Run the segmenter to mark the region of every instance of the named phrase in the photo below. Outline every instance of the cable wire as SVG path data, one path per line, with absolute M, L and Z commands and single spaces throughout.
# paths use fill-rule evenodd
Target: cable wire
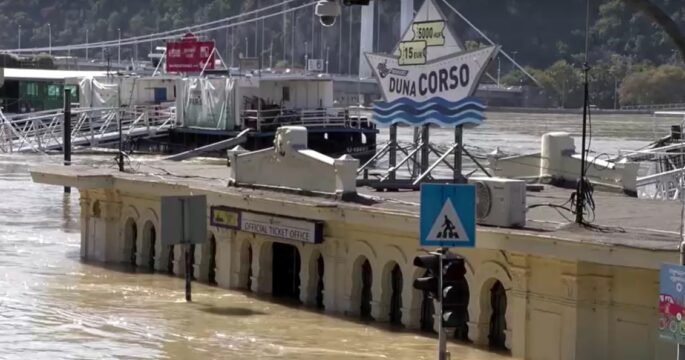
M 73 45 L 45 47 L 14 49 L 10 49 L 2 50 L 2 52 L 27 53 L 49 51 L 66 51 L 103 48 L 117 46 L 124 46 L 173 39 L 195 27 L 204 27 L 208 24 L 227 21 L 263 11 L 267 8 L 271 8 L 285 4 L 281 3 L 231 17 L 225 19 L 184 28 L 176 29 L 167 31 L 170 35 L 165 36 L 161 33 L 128 38 L 119 40 L 111 40 L 94 43 L 85 43 Z M 318 1 L 311 1 L 307 3 L 296 7 L 283 10 L 270 14 L 234 23 L 225 24 L 209 28 L 194 31 L 195 34 L 202 34 L 218 30 L 231 28 L 259 21 L 273 17 L 282 15 L 315 5 Z M 290 1 L 298 1 L 296 0 L 287 0 Z

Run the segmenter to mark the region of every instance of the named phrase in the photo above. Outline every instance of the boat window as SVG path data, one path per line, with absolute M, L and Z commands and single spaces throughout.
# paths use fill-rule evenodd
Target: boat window
M 289 87 L 285 86 L 282 89 L 282 101 L 290 101 L 290 91 Z
M 61 96 L 60 95 L 60 86 L 58 85 L 50 84 L 52 85 L 48 85 L 48 96 L 55 97 Z

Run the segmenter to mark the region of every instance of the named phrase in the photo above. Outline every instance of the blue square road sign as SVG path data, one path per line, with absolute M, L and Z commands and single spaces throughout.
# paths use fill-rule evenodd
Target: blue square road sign
M 475 185 L 467 184 L 422 184 L 420 198 L 420 246 L 449 247 L 475 247 L 476 233 L 476 192 Z

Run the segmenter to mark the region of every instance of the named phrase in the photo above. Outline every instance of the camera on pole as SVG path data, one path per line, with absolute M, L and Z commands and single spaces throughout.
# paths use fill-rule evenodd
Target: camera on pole
M 326 27 L 331 27 L 335 24 L 337 19 L 341 13 L 341 9 L 339 1 L 342 1 L 343 5 L 348 6 L 365 6 L 370 4 L 370 0 L 319 0 L 316 5 L 315 9 L 315 13 L 320 19 L 321 24 Z
M 466 317 L 469 298 L 468 285 L 465 276 L 466 272 L 464 259 L 457 255 L 451 255 L 443 259 L 443 273 L 442 304 L 442 315 L 443 327 L 448 328 L 455 328 L 459 327 L 467 321 Z
M 340 5 L 337 0 L 321 0 L 316 3 L 315 13 L 320 19 L 321 24 L 326 27 L 331 27 L 335 24 L 337 17 L 341 14 L 341 9 Z

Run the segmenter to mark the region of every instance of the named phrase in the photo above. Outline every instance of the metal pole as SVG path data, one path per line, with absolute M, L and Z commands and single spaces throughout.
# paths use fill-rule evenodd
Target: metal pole
M 294 68 L 295 64 L 294 62 L 295 56 L 294 58 L 295 38 L 295 27 L 296 21 L 295 12 L 293 12 L 292 15 L 292 21 L 291 26 L 292 24 L 291 33 L 291 55 L 290 68 Z
M 71 162 L 71 107 L 70 90 L 66 89 L 64 91 L 64 99 L 63 130 L 63 142 L 64 164 L 66 166 L 70 166 Z M 64 189 L 64 193 L 71 193 L 71 188 L 65 185 Z
M 89 42 L 89 31 L 87 28 L 85 31 L 86 41 L 85 58 L 87 62 L 89 59 L 89 50 L 88 46 Z
M 245 57 L 248 58 L 249 56 L 249 48 L 248 37 L 245 37 Z
M 118 64 L 116 65 L 120 65 L 121 61 L 121 30 L 122 29 L 118 28 Z
M 326 46 L 326 74 L 329 74 L 329 46 Z
M 186 217 L 187 205 L 185 200 L 181 200 L 182 208 L 181 212 L 182 216 L 182 224 L 181 222 L 183 236 L 185 259 L 185 298 L 187 302 L 191 302 L 191 293 L 192 267 L 190 255 L 190 248 L 191 246 L 188 232 L 190 227 L 188 222 L 189 220 L 189 216 Z
M 351 68 L 352 60 L 352 54 L 351 50 L 352 42 L 352 25 L 353 13 L 352 9 L 349 9 L 348 14 L 349 12 L 348 22 L 349 26 L 348 33 L 348 72 L 346 73 L 351 74 L 352 72 Z
M 52 53 L 52 42 L 51 29 L 51 25 L 50 23 L 46 24 L 48 25 L 49 39 L 49 55 L 53 54 Z
M 19 23 L 18 28 L 18 49 L 21 49 L 21 26 Z
M 235 28 L 232 28 L 231 31 L 231 65 L 232 69 L 234 66 L 234 62 L 235 54 L 234 55 L 235 43 L 234 38 L 235 32 Z
M 463 135 L 463 127 L 458 125 L 455 129 L 454 138 L 454 142 L 459 145 L 454 151 L 454 173 L 453 175 L 455 183 L 460 183 L 462 179 L 463 174 L 462 169 L 462 157 Z
M 438 333 L 439 337 L 438 349 L 438 353 L 437 360 L 447 360 L 446 345 L 446 335 L 445 330 L 443 327 L 443 309 L 442 305 L 443 289 L 443 259 L 448 249 L 444 248 L 440 252 L 439 263 L 438 286 L 437 314 L 436 318 L 438 319 Z
M 501 80 L 501 59 L 502 58 L 498 57 L 498 61 L 497 78 L 497 87 L 500 87 L 501 85 L 500 78 Z
M 422 132 L 421 138 L 422 140 L 422 145 L 420 159 L 420 165 L 422 174 L 427 171 L 429 164 L 430 147 L 429 149 L 430 128 L 429 125 L 423 125 L 421 130 Z
M 122 172 L 124 171 L 124 164 L 123 141 L 123 131 L 122 127 L 121 106 L 121 92 L 120 87 L 121 83 L 118 84 L 117 91 L 117 118 L 119 138 L 118 139 L 118 143 L 119 157 L 118 155 L 119 163 L 119 171 Z
M 397 164 L 397 124 L 391 124 L 389 131 L 390 143 L 389 158 L 388 163 L 389 161 L 389 169 L 391 169 L 389 178 L 392 182 L 396 179 L 396 175 L 395 168 Z
M 583 65 L 584 77 L 584 103 L 583 108 L 581 158 L 581 167 L 580 178 L 578 182 L 576 205 L 576 224 L 584 224 L 585 195 L 586 189 L 585 190 L 586 160 L 586 154 L 587 120 L 589 101 L 589 59 L 589 27 L 590 5 L 590 0 L 587 0 L 586 17 L 586 31 L 585 54 L 585 61 Z

